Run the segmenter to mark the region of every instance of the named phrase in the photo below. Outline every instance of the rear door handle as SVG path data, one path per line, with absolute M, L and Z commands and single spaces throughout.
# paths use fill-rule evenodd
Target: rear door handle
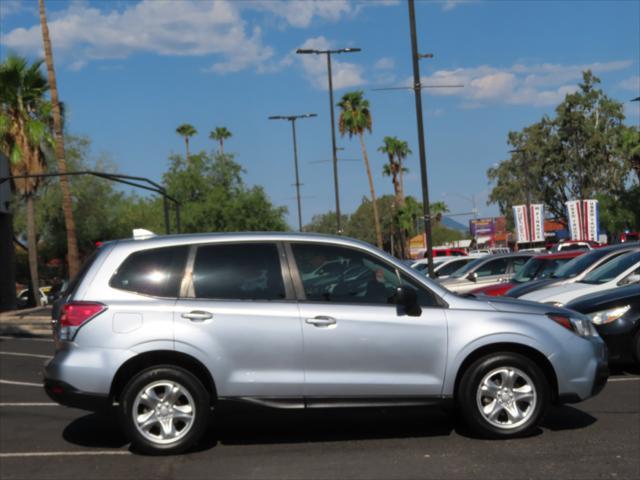
M 213 318 L 213 314 L 208 312 L 204 311 L 195 310 L 190 312 L 181 314 L 182 318 L 188 319 L 193 322 L 202 322 L 209 319 Z
M 317 316 L 313 318 L 308 318 L 304 321 L 308 324 L 313 325 L 317 327 L 327 327 L 337 324 L 336 319 L 331 317 L 325 316 Z

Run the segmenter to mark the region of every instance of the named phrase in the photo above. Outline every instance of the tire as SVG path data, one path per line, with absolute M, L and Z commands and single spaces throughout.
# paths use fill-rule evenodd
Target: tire
M 165 455 L 182 453 L 195 445 L 208 427 L 210 415 L 210 395 L 199 380 L 193 375 L 180 367 L 164 365 L 147 369 L 134 376 L 124 388 L 119 412 L 124 431 L 131 442 L 132 449 L 139 452 L 154 455 Z
M 510 438 L 524 436 L 531 433 L 539 425 L 549 406 L 551 396 L 549 382 L 540 368 L 530 359 L 522 355 L 514 353 L 496 353 L 481 358 L 473 363 L 464 373 L 457 392 L 457 403 L 466 425 L 475 433 L 483 437 L 494 438 Z

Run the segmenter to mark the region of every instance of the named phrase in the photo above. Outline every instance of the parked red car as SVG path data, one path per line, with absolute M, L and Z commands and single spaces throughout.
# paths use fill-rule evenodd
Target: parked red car
M 495 284 L 475 289 L 470 292 L 472 294 L 483 294 L 489 296 L 499 296 L 503 295 L 516 286 L 534 279 L 546 278 L 552 274 L 559 266 L 584 253 L 584 250 L 569 250 L 569 251 L 535 256 L 528 260 L 513 278 L 510 282 Z
M 464 249 L 458 248 L 434 248 L 433 251 L 433 257 L 448 256 L 468 256 L 468 253 Z M 426 257 L 426 251 L 425 253 L 425 259 Z

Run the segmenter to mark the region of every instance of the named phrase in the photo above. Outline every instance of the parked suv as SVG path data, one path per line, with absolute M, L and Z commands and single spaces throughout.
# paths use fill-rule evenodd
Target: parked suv
M 115 407 L 135 450 L 151 453 L 177 453 L 192 447 L 205 432 L 214 406 L 229 399 L 278 408 L 309 408 L 429 405 L 454 401 L 467 424 L 481 435 L 505 438 L 525 434 L 539 424 L 550 402 L 577 402 L 600 392 L 607 380 L 606 348 L 588 318 L 570 310 L 515 300 L 464 298 L 449 291 L 371 245 L 346 238 L 304 234 L 189 234 L 105 243 L 83 269 L 54 309 L 55 357 L 45 365 L 45 391 L 60 404 L 93 410 Z

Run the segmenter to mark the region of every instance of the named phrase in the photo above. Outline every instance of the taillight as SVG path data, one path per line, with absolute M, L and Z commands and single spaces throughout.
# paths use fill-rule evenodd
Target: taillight
M 100 303 L 90 302 L 73 302 L 63 305 L 60 320 L 60 327 L 78 327 L 96 316 L 106 310 L 106 306 Z

